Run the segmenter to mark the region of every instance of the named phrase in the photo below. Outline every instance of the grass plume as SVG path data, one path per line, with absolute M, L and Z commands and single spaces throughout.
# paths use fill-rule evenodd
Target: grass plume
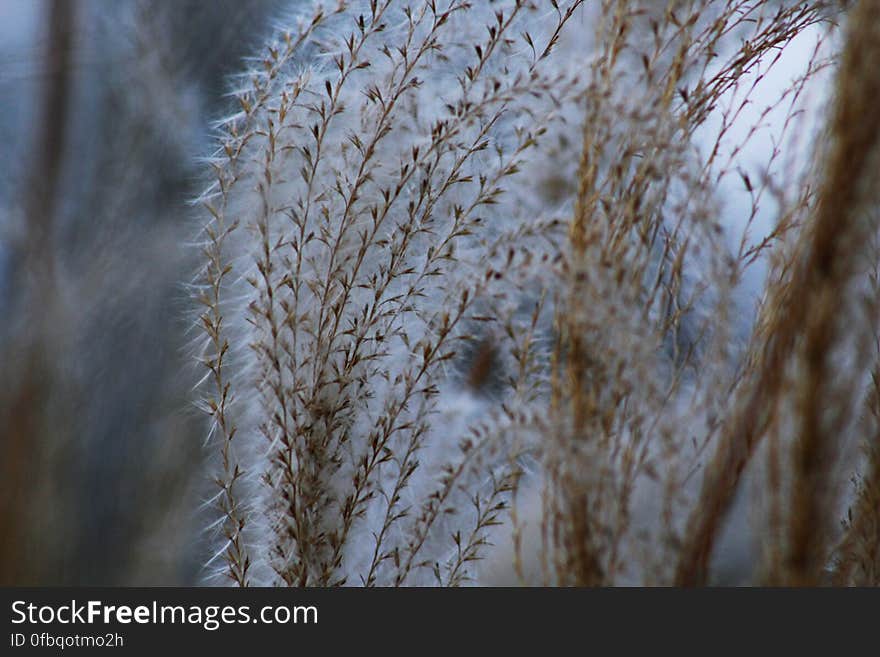
M 822 584 L 834 568 L 839 582 L 865 581 L 876 573 L 876 450 L 868 450 L 868 466 L 843 537 L 836 533 L 842 474 L 856 460 L 849 450 L 867 424 L 857 421 L 871 374 L 864 366 L 876 333 L 872 304 L 864 301 L 876 232 L 877 117 L 869 109 L 880 83 L 872 66 L 880 22 L 875 3 L 672 0 L 665 5 L 634 0 L 417 0 L 339 0 L 296 11 L 238 82 L 235 113 L 220 122 L 211 185 L 200 199 L 207 211 L 199 292 L 208 382 L 204 407 L 212 420 L 219 516 L 215 572 L 239 585 L 456 585 L 494 581 L 567 585 L 658 584 L 699 585 L 713 581 L 713 565 L 724 560 L 723 529 L 754 470 L 765 502 L 761 567 L 737 575 L 739 582 Z M 807 148 L 797 135 L 814 78 L 830 73 L 835 81 L 826 125 Z M 756 97 L 788 48 L 811 35 L 816 45 L 796 76 L 755 113 Z M 751 170 L 743 155 L 751 142 L 765 137 L 772 116 L 778 129 L 764 167 Z M 741 300 L 756 267 L 768 268 L 758 305 Z M 734 218 L 725 197 L 734 184 L 745 202 Z M 782 167 L 793 152 L 810 152 L 812 164 Z

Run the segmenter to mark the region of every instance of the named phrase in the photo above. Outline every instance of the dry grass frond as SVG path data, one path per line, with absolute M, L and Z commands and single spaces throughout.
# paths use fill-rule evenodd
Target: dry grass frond
M 806 227 L 789 272 L 774 292 L 776 296 L 764 306 L 769 314 L 764 332 L 766 343 L 752 366 L 751 388 L 741 396 L 741 409 L 726 428 L 690 532 L 691 540 L 679 567 L 679 583 L 699 583 L 718 522 L 730 499 L 740 472 L 773 418 L 778 400 L 789 393 L 796 394 L 798 423 L 787 555 L 787 581 L 791 583 L 817 583 L 827 556 L 823 551 L 827 540 L 831 495 L 826 478 L 830 473 L 838 435 L 852 410 L 849 400 L 854 390 L 838 389 L 828 362 L 839 334 L 841 317 L 847 316 L 844 291 L 855 274 L 851 266 L 859 261 L 859 250 L 870 236 L 873 227 L 864 221 L 863 210 L 867 201 L 863 190 L 871 173 L 866 167 L 875 151 L 873 126 L 861 117 L 874 84 L 862 62 L 866 46 L 865 23 L 858 19 L 851 30 L 838 79 L 836 107 L 830 130 L 831 149 L 825 163 L 824 180 L 810 224 Z M 797 392 L 787 388 L 786 363 L 796 352 L 803 366 L 798 368 Z M 855 13 L 875 10 L 865 2 Z
M 851 465 L 850 445 L 868 376 L 864 357 L 876 331 L 864 293 L 873 222 L 877 121 L 869 106 L 880 84 L 870 66 L 879 42 L 875 4 L 865 1 L 852 10 L 839 59 L 833 50 L 840 5 L 824 1 L 672 0 L 664 6 L 639 0 L 341 1 L 299 15 L 299 27 L 282 33 L 240 81 L 237 113 L 221 123 L 213 186 L 205 193 L 204 356 L 214 389 L 206 403 L 217 447 L 222 573 L 239 585 L 460 585 L 508 564 L 512 581 L 565 585 L 708 583 L 721 534 L 747 468 L 764 469 L 767 517 L 762 569 L 739 577 L 792 584 L 820 584 L 830 563 L 841 472 Z M 869 468 L 839 553 L 838 580 L 870 579 L 873 471 Z M 814 79 L 835 67 L 836 86 L 829 126 L 815 137 L 812 166 L 797 165 L 805 101 Z M 816 43 L 795 77 L 769 100 L 757 100 L 791 44 L 812 34 Z M 743 290 L 761 266 L 769 269 L 758 308 L 742 301 Z M 745 161 L 750 143 L 772 138 L 762 170 Z M 735 187 L 743 200 L 732 218 L 728 194 Z

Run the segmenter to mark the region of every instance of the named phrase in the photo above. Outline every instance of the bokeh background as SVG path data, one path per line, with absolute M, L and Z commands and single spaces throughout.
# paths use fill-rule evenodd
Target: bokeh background
M 205 428 L 189 394 L 199 374 L 192 364 L 193 318 L 186 285 L 194 270 L 198 210 L 188 202 L 197 195 L 203 177 L 198 158 L 210 151 L 211 122 L 225 111 L 228 74 L 241 68 L 242 57 L 257 50 L 280 4 L 277 0 L 0 0 L 0 429 L 0 584 L 103 585 L 172 585 L 199 582 L 206 541 L 202 508 L 211 488 L 200 469 Z

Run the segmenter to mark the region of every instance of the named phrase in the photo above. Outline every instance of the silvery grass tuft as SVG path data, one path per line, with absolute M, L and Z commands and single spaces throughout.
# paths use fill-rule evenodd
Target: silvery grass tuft
M 711 580 L 710 556 L 724 561 L 723 525 L 755 453 L 766 505 L 758 568 L 735 574 L 756 581 L 810 582 L 831 562 L 833 533 L 822 528 L 806 556 L 802 518 L 830 518 L 833 496 L 829 485 L 811 497 L 809 483 L 833 478 L 812 459 L 834 432 L 856 434 L 856 423 L 816 417 L 816 395 L 825 390 L 828 413 L 837 417 L 864 390 L 824 383 L 829 366 L 814 356 L 837 348 L 856 363 L 867 343 L 859 329 L 847 333 L 831 319 L 847 312 L 862 319 L 854 304 L 824 306 L 815 322 L 793 306 L 792 290 L 820 287 L 823 303 L 864 278 L 858 267 L 811 279 L 830 256 L 820 250 L 828 204 L 842 204 L 857 218 L 866 206 L 866 193 L 835 197 L 837 161 L 857 151 L 841 119 L 856 91 L 842 73 L 829 127 L 815 143 L 816 166 L 795 171 L 777 166 L 798 125 L 809 81 L 837 61 L 829 42 L 841 7 L 829 2 L 570 0 L 346 0 L 314 3 L 290 16 L 236 87 L 237 112 L 222 122 L 212 184 L 201 200 L 207 209 L 200 299 L 211 445 L 216 447 L 217 550 L 210 564 L 238 585 L 453 585 L 486 582 L 580 585 L 630 583 L 700 584 Z M 817 45 L 800 73 L 751 125 L 742 126 L 744 109 L 790 43 L 812 29 Z M 739 155 L 773 111 L 783 114 L 770 158 L 759 175 L 749 174 Z M 757 262 L 771 264 L 767 291 L 757 312 L 740 298 L 747 270 Z M 734 179 L 751 207 L 731 223 L 723 192 Z M 785 383 L 771 377 L 784 364 L 809 383 Z M 754 223 L 770 213 L 773 227 L 755 240 Z M 860 39 L 858 23 L 844 46 L 844 62 Z M 850 64 L 853 81 L 870 74 Z M 863 253 L 865 239 L 845 242 Z
M 514 483 L 505 458 L 498 458 L 503 443 L 467 426 L 470 416 L 482 416 L 485 402 L 467 391 L 467 381 L 452 375 L 465 353 L 487 351 L 485 369 L 496 370 L 492 305 L 505 305 L 513 321 L 517 302 L 508 291 L 520 282 L 502 273 L 520 259 L 545 255 L 562 221 L 529 198 L 503 194 L 539 139 L 575 99 L 575 66 L 554 63 L 553 49 L 580 3 L 543 10 L 530 3 L 473 3 L 462 1 L 435 3 L 372 2 L 319 6 L 268 48 L 263 67 L 244 80 L 240 114 L 228 119 L 221 157 L 216 160 L 217 182 L 206 200 L 215 220 L 209 228 L 212 288 L 207 294 L 205 324 L 213 343 L 209 363 L 220 397 L 210 404 L 223 452 L 221 487 L 228 545 L 223 548 L 231 576 L 240 583 L 278 578 L 288 584 L 461 582 Z M 450 522 L 451 511 L 463 502 L 472 506 Z M 234 311 L 223 308 L 224 291 Z M 497 390 L 499 401 L 512 393 Z

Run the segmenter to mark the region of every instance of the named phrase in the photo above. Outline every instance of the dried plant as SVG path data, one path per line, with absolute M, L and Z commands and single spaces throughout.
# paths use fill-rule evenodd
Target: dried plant
M 202 309 L 205 400 L 216 459 L 217 546 L 211 571 L 240 585 L 455 585 L 486 582 L 570 585 L 705 584 L 726 567 L 723 531 L 747 470 L 759 473 L 761 567 L 734 575 L 737 582 L 822 583 L 833 568 L 842 583 L 876 580 L 876 449 L 843 537 L 833 530 L 842 503 L 839 478 L 852 463 L 851 446 L 870 423 L 858 422 L 871 373 L 864 365 L 876 332 L 869 271 L 875 234 L 876 120 L 868 105 L 876 95 L 877 8 L 861 2 L 841 37 L 836 27 L 847 8 L 828 1 L 672 0 L 664 5 L 636 0 L 338 0 L 297 10 L 236 84 L 236 112 L 219 123 L 212 183 L 200 199 L 208 215 L 202 238 L 204 267 L 195 290 Z M 757 111 L 751 110 L 764 82 L 792 43 L 811 34 L 816 46 L 796 77 Z M 809 144 L 800 135 L 813 79 L 827 71 L 837 76 L 828 124 Z M 767 137 L 770 116 L 776 116 L 769 159 L 757 172 L 743 157 L 749 142 Z M 742 299 L 755 267 L 769 267 L 760 305 Z M 748 208 L 734 217 L 725 197 L 735 185 Z

